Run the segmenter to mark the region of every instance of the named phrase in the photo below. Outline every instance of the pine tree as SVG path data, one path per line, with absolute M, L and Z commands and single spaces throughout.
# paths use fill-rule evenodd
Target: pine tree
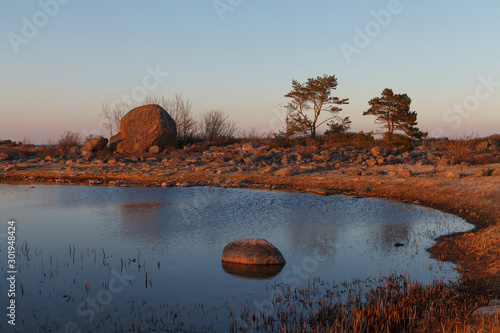
M 293 100 L 286 106 L 292 110 L 292 114 L 296 115 L 303 119 L 298 123 L 307 124 L 312 137 L 316 137 L 316 131 L 319 126 L 329 120 L 335 119 L 339 121 L 343 119 L 337 115 L 342 109 L 336 105 L 348 104 L 348 99 L 341 99 L 331 95 L 331 91 L 336 89 L 338 84 L 335 75 L 325 75 L 315 78 L 309 78 L 306 83 L 302 84 L 295 80 L 292 81 L 292 90 L 285 96 Z M 330 112 L 330 117 L 318 124 L 319 116 L 323 111 Z M 311 119 L 307 115 L 308 111 L 313 111 L 313 115 Z
M 391 89 L 385 88 L 381 97 L 376 97 L 369 101 L 371 107 L 362 114 L 365 115 L 373 115 L 377 117 L 375 123 L 382 124 L 386 131 L 385 136 L 388 142 L 392 141 L 393 136 L 396 131 L 401 131 L 409 137 L 416 139 L 420 139 L 427 136 L 427 133 L 421 131 L 416 127 L 417 123 L 417 111 L 410 111 L 411 100 L 407 94 L 394 94 Z

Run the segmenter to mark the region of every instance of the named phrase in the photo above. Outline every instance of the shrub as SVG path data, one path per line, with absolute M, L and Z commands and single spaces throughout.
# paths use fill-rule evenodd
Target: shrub
M 61 135 L 57 143 L 58 152 L 62 154 L 64 154 L 68 153 L 70 149 L 74 146 L 77 146 L 81 144 L 81 139 L 79 133 L 74 132 L 67 130 Z
M 201 135 L 207 143 L 218 144 L 223 144 L 233 139 L 236 132 L 236 122 L 229 120 L 228 115 L 220 110 L 212 110 L 208 111 L 201 115 L 200 127 Z
M 361 132 L 355 133 L 350 132 L 345 134 L 332 133 L 324 135 L 324 143 L 325 147 L 353 147 L 359 149 L 368 149 L 376 145 L 378 145 L 377 142 L 382 140 L 375 140 L 372 132 L 366 133 L 362 131 Z

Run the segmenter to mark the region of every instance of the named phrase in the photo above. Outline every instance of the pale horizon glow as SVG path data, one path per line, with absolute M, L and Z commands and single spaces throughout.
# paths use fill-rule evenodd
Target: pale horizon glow
M 372 116 L 362 116 L 371 98 L 379 96 L 385 87 L 397 93 L 407 93 L 412 100 L 412 109 L 418 112 L 419 127 L 433 136 L 457 137 L 472 134 L 483 136 L 499 133 L 500 79 L 500 46 L 498 42 L 500 2 L 486 0 L 479 3 L 450 1 L 428 2 L 405 0 L 312 3 L 301 1 L 237 1 L 219 0 L 124 2 L 112 1 L 30 0 L 4 2 L 0 14 L 0 92 L 0 139 L 20 140 L 28 138 L 37 145 L 57 138 L 66 130 L 110 136 L 101 129 L 99 117 L 103 103 L 110 104 L 126 95 L 139 95 L 145 91 L 151 95 L 171 97 L 178 93 L 192 102 L 194 115 L 218 108 L 228 114 L 242 131 L 277 132 L 283 125 L 283 111 L 277 106 L 289 103 L 284 96 L 290 91 L 293 78 L 303 83 L 308 78 L 326 74 L 337 76 L 339 85 L 333 95 L 350 99 L 350 104 L 343 106 L 342 116 L 351 116 L 353 131 L 380 131 Z

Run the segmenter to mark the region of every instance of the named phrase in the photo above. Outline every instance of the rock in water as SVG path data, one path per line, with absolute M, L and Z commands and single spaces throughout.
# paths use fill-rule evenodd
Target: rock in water
M 156 146 L 162 151 L 168 146 L 173 147 L 177 147 L 177 133 L 175 121 L 172 118 L 163 108 L 154 104 L 137 107 L 129 112 L 121 119 L 121 131 L 110 139 L 110 145 L 112 149 L 116 147 L 117 153 L 141 153 L 148 152 L 151 147 Z
M 240 239 L 229 243 L 225 247 L 222 254 L 222 261 L 242 264 L 257 265 L 282 265 L 286 263 L 285 259 L 279 250 L 266 240 L 262 239 Z
M 101 136 L 100 136 L 96 138 L 91 140 L 84 143 L 80 150 L 83 151 L 97 151 L 101 150 L 105 148 L 109 140 Z

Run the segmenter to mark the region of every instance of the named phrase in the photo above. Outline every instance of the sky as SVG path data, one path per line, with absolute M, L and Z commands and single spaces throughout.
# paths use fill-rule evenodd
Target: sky
M 377 0 L 364 1 L 226 0 L 117 1 L 77 0 L 0 0 L 0 139 L 20 140 L 27 138 L 38 145 L 59 137 L 66 130 L 109 136 L 102 128 L 99 116 L 103 105 L 128 100 L 139 103 L 144 94 L 171 97 L 178 93 L 191 101 L 195 116 L 215 108 L 227 113 L 242 131 L 277 132 L 283 126 L 285 98 L 294 79 L 304 83 L 309 78 L 327 74 L 337 76 L 338 86 L 332 95 L 351 100 L 340 115 L 351 117 L 353 131 L 380 131 L 372 116 L 361 115 L 369 108 L 368 101 L 389 87 L 396 93 L 406 93 L 412 100 L 411 109 L 418 112 L 418 126 L 435 137 L 485 136 L 500 132 L 500 20 L 500 2 L 492 0 L 473 1 Z

